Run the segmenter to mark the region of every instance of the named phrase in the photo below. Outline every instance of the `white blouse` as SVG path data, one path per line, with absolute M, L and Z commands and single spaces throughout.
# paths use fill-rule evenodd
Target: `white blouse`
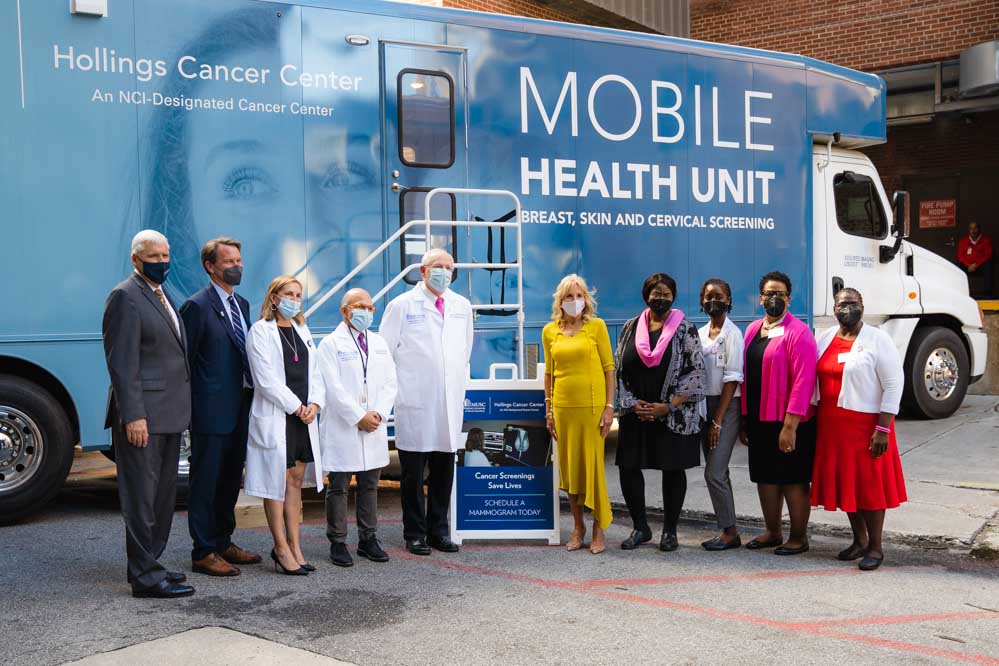
M 898 414 L 904 380 L 902 360 L 890 336 L 881 330 L 865 322 L 849 353 L 840 354 L 839 362 L 844 364 L 842 387 L 836 403 L 841 408 L 864 413 L 885 413 Z M 818 358 L 822 357 L 838 333 L 838 326 L 833 326 L 818 337 Z
M 709 337 L 711 325 L 710 321 L 699 329 L 699 333 L 704 357 L 706 380 L 706 396 L 720 396 L 725 383 L 737 382 L 740 386 L 743 380 L 744 352 L 744 333 L 727 316 L 721 331 L 713 341 Z M 741 396 L 741 390 L 737 386 L 734 396 Z

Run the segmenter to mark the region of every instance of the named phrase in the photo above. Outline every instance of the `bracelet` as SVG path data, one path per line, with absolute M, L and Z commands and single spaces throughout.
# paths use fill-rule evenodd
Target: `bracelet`
M 718 423 L 714 420 L 712 418 L 711 422 L 714 428 L 720 430 L 722 429 L 722 425 Z
M 874 429 L 878 432 L 881 432 L 886 434 L 890 434 L 890 428 L 885 427 L 880 425 L 876 425 Z
M 615 406 L 611 403 L 608 403 L 604 406 L 607 408 L 609 408 L 613 409 L 614 407 Z
M 552 401 L 552 399 L 548 397 L 547 397 L 544 399 L 545 403 L 551 403 Z

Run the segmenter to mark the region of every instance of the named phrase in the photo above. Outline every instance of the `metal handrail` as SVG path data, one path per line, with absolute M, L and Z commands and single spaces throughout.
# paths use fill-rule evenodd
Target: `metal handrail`
M 401 226 L 308 308 L 306 316 L 310 316 L 341 290 L 408 231 L 417 226 L 424 226 L 428 247 L 431 241 L 431 228 L 437 226 L 460 227 L 478 227 L 517 228 L 517 262 L 490 263 L 463 262 L 454 264 L 455 269 L 466 268 L 501 269 L 516 270 L 518 274 L 517 289 L 517 303 L 492 305 L 472 305 L 472 310 L 505 310 L 516 309 L 518 324 L 518 342 L 517 361 L 519 377 L 524 377 L 524 331 L 522 243 L 521 216 L 521 202 L 513 192 L 502 190 L 455 188 L 434 188 L 427 193 L 424 204 L 425 219 L 411 220 Z M 500 222 L 476 220 L 437 220 L 430 218 L 430 200 L 438 194 L 472 195 L 477 196 L 506 196 L 513 199 L 516 213 L 515 222 Z M 421 268 L 419 263 L 407 265 L 372 297 L 372 303 L 377 302 L 403 279 L 410 271 Z

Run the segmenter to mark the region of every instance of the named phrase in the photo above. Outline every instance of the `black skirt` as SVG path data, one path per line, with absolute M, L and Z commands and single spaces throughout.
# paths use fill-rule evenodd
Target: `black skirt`
M 306 345 L 292 327 L 286 328 L 280 327 L 279 331 L 282 341 L 286 385 L 304 405 L 308 405 L 309 372 L 309 351 Z M 309 463 L 314 462 L 308 426 L 295 414 L 286 415 L 286 466 L 291 469 L 299 462 Z

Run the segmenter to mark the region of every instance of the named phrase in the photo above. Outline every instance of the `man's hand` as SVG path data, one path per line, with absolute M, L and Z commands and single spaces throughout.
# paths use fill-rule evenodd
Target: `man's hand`
M 365 415 L 357 424 L 358 429 L 368 433 L 374 432 L 381 425 L 381 416 L 377 413 L 372 411 L 365 414 Z
M 142 418 L 130 422 L 125 425 L 127 439 L 130 445 L 140 448 L 145 448 L 148 444 L 149 436 L 146 419 Z

